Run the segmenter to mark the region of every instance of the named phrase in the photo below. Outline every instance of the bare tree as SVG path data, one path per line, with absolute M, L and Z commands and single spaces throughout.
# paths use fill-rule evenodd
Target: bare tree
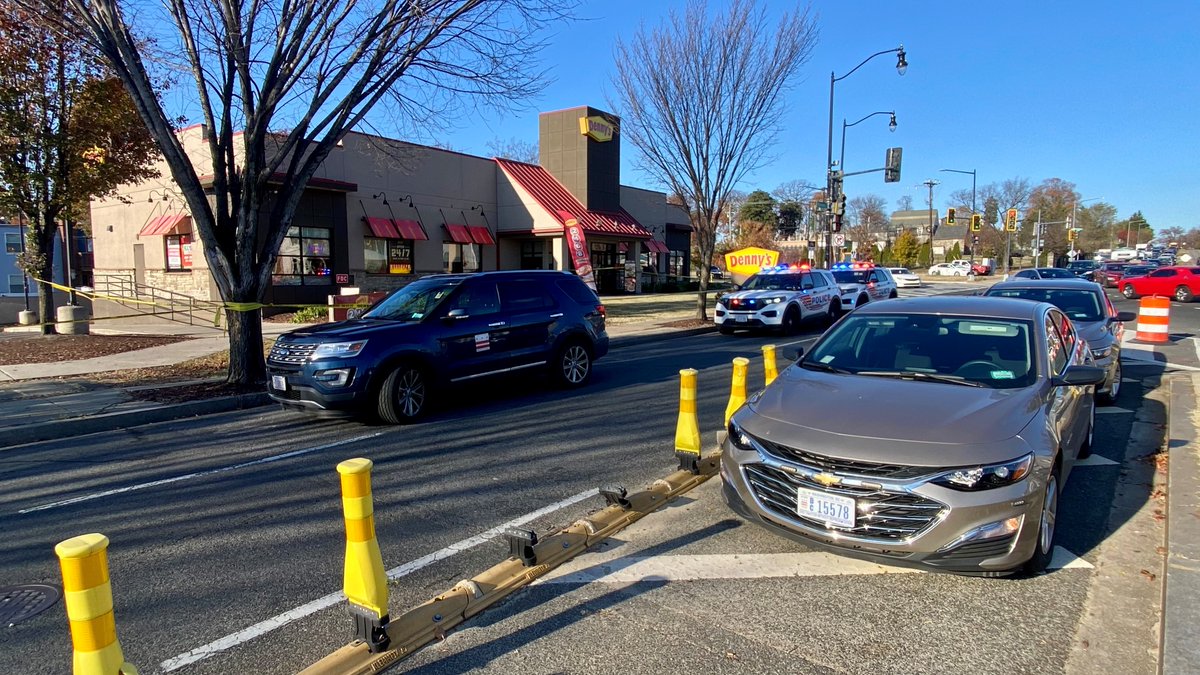
M 852 224 L 848 229 L 849 238 L 859 247 L 860 255 L 874 255 L 874 245 L 879 239 L 878 235 L 886 231 L 890 219 L 885 211 L 887 202 L 883 197 L 873 194 L 852 197 L 847 204 Z
M 813 194 L 821 189 L 811 182 L 803 179 L 793 179 L 780 184 L 772 193 L 775 198 L 782 202 L 786 201 L 790 201 L 803 203 L 810 199 Z
M 902 195 L 897 201 L 897 210 L 904 211 L 909 211 L 913 210 L 913 198 L 909 195 Z
M 817 34 L 814 20 L 801 7 L 783 15 L 772 32 L 764 9 L 754 0 L 734 0 L 724 13 L 710 13 L 704 0 L 691 0 L 681 14 L 672 10 L 663 24 L 652 30 L 641 27 L 628 42 L 619 39 L 616 46 L 615 102 L 611 104 L 623 116 L 622 133 L 638 152 L 638 164 L 649 176 L 683 199 L 693 219 L 697 249 L 703 262 L 711 259 L 716 240 L 717 223 L 731 191 L 747 173 L 767 162 L 784 112 L 780 97 L 810 56 Z M 710 277 L 707 265 L 701 265 L 697 317 L 707 320 L 706 299 Z
M 488 142 L 486 146 L 489 153 L 497 157 L 533 164 L 539 163 L 539 147 L 537 143 L 514 137 L 506 140 L 494 139 Z
M 165 0 L 163 16 L 148 3 L 135 5 L 119 0 L 17 0 L 54 16 L 64 1 L 72 10 L 73 27 L 89 38 L 127 88 L 142 119 L 149 128 L 190 211 L 213 276 L 224 302 L 230 331 L 230 381 L 248 385 L 264 380 L 260 304 L 269 285 L 276 255 L 292 222 L 306 184 L 341 139 L 358 126 L 369 124 L 368 114 L 379 105 L 392 114 L 392 124 L 418 126 L 443 124 L 450 113 L 470 102 L 512 109 L 543 88 L 544 78 L 534 57 L 543 45 L 544 28 L 573 10 L 573 3 L 556 0 L 366 0 L 362 2 L 239 0 Z M 204 125 L 208 159 L 188 157 L 163 106 L 150 72 L 158 70 L 191 78 L 196 93 L 195 114 Z M 209 196 L 193 162 L 212 176 Z M 155 35 L 157 42 L 139 41 L 138 35 Z

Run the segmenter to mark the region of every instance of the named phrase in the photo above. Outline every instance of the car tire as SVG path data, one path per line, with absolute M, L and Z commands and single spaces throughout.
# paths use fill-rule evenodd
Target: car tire
M 869 302 L 869 296 L 863 294 L 858 297 L 855 302 L 855 308 L 863 306 Z
M 1095 398 L 1098 403 L 1102 405 L 1110 405 L 1114 404 L 1118 396 L 1121 383 L 1122 373 L 1121 365 L 1118 357 L 1116 363 L 1116 368 L 1114 372 L 1113 381 L 1111 382 L 1107 392 L 1097 394 Z
M 838 320 L 843 315 L 843 310 L 840 299 L 836 298 L 830 302 L 828 313 L 828 321 L 830 325 Z
M 552 377 L 557 385 L 564 388 L 577 388 L 586 384 L 590 379 L 592 371 L 592 352 L 588 345 L 579 339 L 572 339 L 565 342 L 558 350 L 552 362 Z
M 381 385 L 377 402 L 377 413 L 380 419 L 389 424 L 406 424 L 418 421 L 427 414 L 430 404 L 430 384 L 427 372 L 415 364 L 409 363 L 402 363 L 392 368 Z
M 1174 297 L 1176 301 L 1185 303 L 1190 302 L 1194 299 L 1194 295 L 1187 286 L 1180 286 L 1175 290 Z
M 1059 479 L 1060 471 L 1057 462 L 1047 480 L 1043 493 L 1043 502 L 1038 522 L 1038 526 L 1033 556 L 1025 563 L 1024 572 L 1030 575 L 1037 575 L 1045 572 L 1052 558 L 1056 529 L 1055 524 L 1057 519 L 1059 490 L 1060 486 Z
M 1138 297 L 1136 292 L 1131 284 L 1127 284 L 1119 290 L 1125 298 L 1130 300 L 1135 299 Z
M 780 327 L 780 333 L 784 336 L 790 336 L 794 335 L 799 331 L 801 320 L 801 316 L 799 310 L 794 306 L 789 306 L 785 311 Z
M 731 335 L 734 333 L 734 329 L 721 324 L 718 328 L 720 334 L 725 335 Z
M 953 276 L 964 276 L 962 272 L 957 270 L 953 272 Z
M 894 299 L 898 297 L 898 293 L 896 290 L 892 290 L 889 295 L 889 299 Z

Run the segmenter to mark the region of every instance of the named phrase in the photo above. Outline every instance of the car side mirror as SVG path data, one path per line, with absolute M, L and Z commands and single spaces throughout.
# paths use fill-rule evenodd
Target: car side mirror
M 467 310 L 462 308 L 453 308 L 443 318 L 450 321 L 458 320 L 468 318 Z
M 803 348 L 795 345 L 789 345 L 780 349 L 780 355 L 785 359 L 793 362 L 798 361 L 803 356 L 804 352 Z
M 1058 377 L 1051 382 L 1055 386 L 1072 386 L 1095 385 L 1102 383 L 1105 379 L 1106 373 L 1105 369 L 1093 366 L 1077 365 L 1067 367 L 1067 369 Z
M 1137 320 L 1137 315 L 1133 312 L 1127 311 L 1118 312 L 1117 316 L 1110 319 L 1113 322 L 1128 322 Z

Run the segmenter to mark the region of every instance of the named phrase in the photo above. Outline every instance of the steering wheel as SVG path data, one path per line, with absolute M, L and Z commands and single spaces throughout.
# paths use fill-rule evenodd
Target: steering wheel
M 984 360 L 971 360 L 958 367 L 955 371 L 955 375 L 964 377 L 968 377 L 973 374 L 977 377 L 990 376 L 991 372 L 998 368 L 995 364 L 990 361 Z

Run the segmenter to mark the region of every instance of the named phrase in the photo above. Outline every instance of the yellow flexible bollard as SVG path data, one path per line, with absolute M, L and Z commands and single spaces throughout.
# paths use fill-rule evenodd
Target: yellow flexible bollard
M 701 455 L 701 443 L 696 408 L 696 385 L 697 371 L 693 369 L 684 369 L 679 371 L 681 376 L 680 407 L 675 438 L 675 452 L 680 464 L 681 469 L 688 470 L 695 474 L 699 474 L 699 462 Z
M 337 468 L 340 478 L 346 533 L 346 543 L 344 569 L 344 592 L 350 604 L 350 612 L 355 622 L 355 635 L 368 645 L 371 652 L 384 651 L 390 642 L 385 628 L 389 622 L 387 578 L 375 531 L 370 475 L 374 462 L 364 458 L 354 458 L 338 463 Z
M 75 537 L 61 542 L 54 547 L 60 562 L 64 589 L 63 596 L 73 642 L 73 674 L 78 675 L 137 675 L 137 669 L 125 661 L 117 638 L 107 556 L 108 538 L 102 534 L 94 533 Z
M 778 374 L 776 356 L 776 346 L 771 344 L 761 346 L 764 360 L 765 384 L 769 385 L 777 378 Z
M 732 414 L 746 401 L 746 383 L 749 360 L 743 357 L 735 357 L 733 361 L 733 373 L 730 397 L 725 411 L 724 424 L 727 428 Z

